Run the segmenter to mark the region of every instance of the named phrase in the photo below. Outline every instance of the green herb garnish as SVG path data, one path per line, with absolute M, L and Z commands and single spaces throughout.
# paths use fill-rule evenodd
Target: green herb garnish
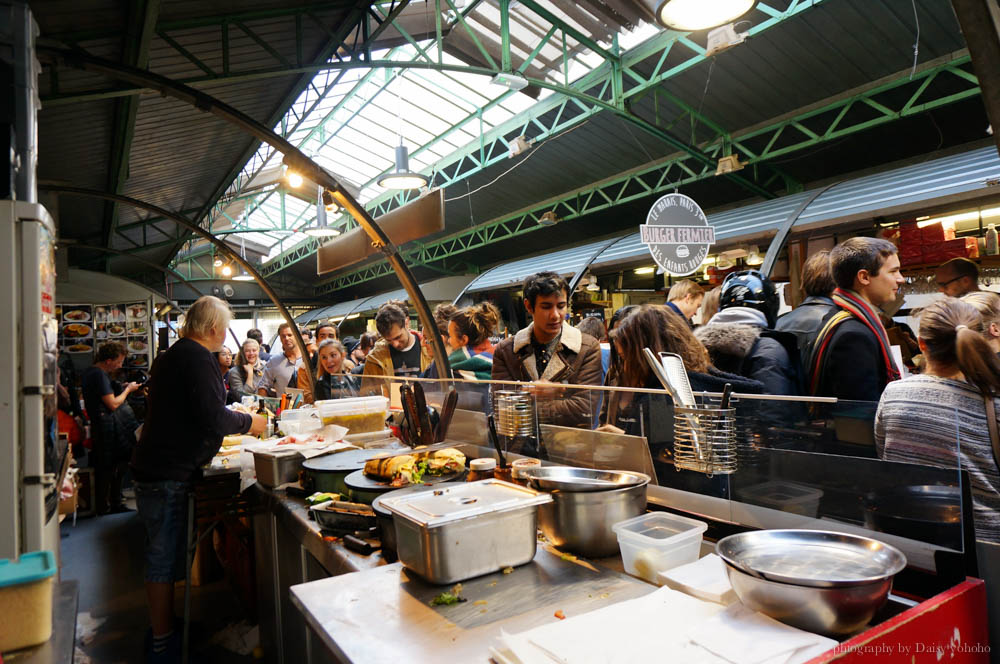
M 465 599 L 449 592 L 443 592 L 432 599 L 430 603 L 432 606 L 445 605 L 451 605 L 466 601 Z
M 422 459 L 416 466 L 414 470 L 411 475 L 412 479 L 412 483 L 416 484 L 421 481 L 423 476 L 427 471 L 428 465 L 426 461 Z

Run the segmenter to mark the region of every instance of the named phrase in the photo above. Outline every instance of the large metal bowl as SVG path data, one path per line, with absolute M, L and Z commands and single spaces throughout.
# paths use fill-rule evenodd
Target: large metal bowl
M 650 478 L 645 474 L 627 471 L 605 470 L 560 466 L 536 466 L 521 470 L 522 477 L 528 481 L 529 485 L 536 490 L 549 491 L 588 492 L 603 491 L 649 484 Z
M 718 555 L 728 564 L 750 575 L 776 582 L 796 585 L 818 587 L 845 587 L 875 583 L 891 577 L 906 567 L 906 557 L 898 549 L 874 539 L 832 531 L 787 529 L 775 529 L 744 532 L 721 539 L 716 546 Z
M 717 553 L 725 562 L 730 583 L 740 600 L 750 608 L 790 625 L 813 632 L 833 636 L 849 635 L 863 628 L 885 602 L 891 589 L 893 576 L 906 566 L 906 558 L 898 549 L 873 539 L 836 532 L 805 530 L 761 530 L 731 535 L 720 540 L 716 546 Z
M 639 484 L 615 489 L 582 492 L 556 491 L 551 493 L 554 502 L 541 505 L 538 511 L 539 526 L 548 539 L 558 548 L 587 557 L 597 558 L 610 556 L 618 553 L 619 547 L 616 533 L 612 529 L 613 525 L 642 514 L 646 510 L 648 477 Z
M 744 605 L 789 625 L 811 632 L 836 638 L 852 634 L 865 627 L 885 602 L 892 586 L 892 579 L 888 578 L 877 582 L 854 586 L 826 588 L 802 586 L 771 581 L 756 577 L 727 564 L 726 571 L 734 591 Z

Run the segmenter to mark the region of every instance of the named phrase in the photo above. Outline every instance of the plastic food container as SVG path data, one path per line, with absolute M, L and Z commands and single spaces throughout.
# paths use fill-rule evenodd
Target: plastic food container
M 337 399 L 319 401 L 315 404 L 319 412 L 323 425 L 338 425 L 347 428 L 350 434 L 366 433 L 383 431 L 388 413 L 389 402 L 388 398 L 380 396 Z
M 536 549 L 537 506 L 552 501 L 551 495 L 495 479 L 487 479 L 483 481 L 443 486 L 438 489 L 383 499 L 380 505 L 394 514 L 397 554 L 401 563 L 431 583 L 449 584 L 529 562 L 533 559 Z
M 55 559 L 51 551 L 40 551 L 22 555 L 18 561 L 7 559 L 0 560 L 0 652 L 5 653 L 46 642 L 52 634 L 52 608 L 53 584 L 56 568 Z
M 617 534 L 625 571 L 652 583 L 657 583 L 657 573 L 682 565 L 694 562 L 698 559 L 703 536 L 708 524 L 700 521 L 663 512 L 652 512 L 615 524 L 612 529 Z
M 314 408 L 302 408 L 300 409 L 286 410 L 282 412 L 278 422 L 278 428 L 281 433 L 285 435 L 297 435 L 306 434 L 320 430 L 323 426 L 318 411 Z

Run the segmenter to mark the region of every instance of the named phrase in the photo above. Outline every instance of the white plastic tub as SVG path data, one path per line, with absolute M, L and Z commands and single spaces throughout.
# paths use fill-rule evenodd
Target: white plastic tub
M 385 430 L 385 421 L 388 413 L 389 401 L 386 397 L 378 396 L 367 397 L 335 399 L 319 401 L 315 404 L 319 412 L 323 425 L 337 425 L 347 428 L 350 434 L 367 433 Z
M 49 550 L 23 554 L 18 561 L 0 559 L 0 652 L 5 653 L 46 642 L 52 634 L 52 609 L 53 585 L 56 568 L 54 555 Z
M 625 571 L 652 583 L 658 583 L 658 574 L 666 570 L 696 561 L 699 555 L 703 534 L 707 529 L 707 523 L 663 512 L 651 512 L 615 524 L 612 529 L 617 535 Z

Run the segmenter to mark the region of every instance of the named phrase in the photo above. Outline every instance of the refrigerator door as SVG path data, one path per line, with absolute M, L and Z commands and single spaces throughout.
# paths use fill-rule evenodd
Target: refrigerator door
M 53 495 L 61 458 L 56 442 L 56 398 L 57 324 L 53 316 L 55 296 L 54 224 L 46 211 L 41 205 L 0 200 L 0 268 L 9 287 L 0 291 L 0 444 L 0 454 L 14 462 L 4 465 L 0 480 L 0 528 L 14 536 L 0 538 L 0 557 L 10 557 L 23 552 L 46 549 L 58 552 L 58 520 L 54 518 Z

